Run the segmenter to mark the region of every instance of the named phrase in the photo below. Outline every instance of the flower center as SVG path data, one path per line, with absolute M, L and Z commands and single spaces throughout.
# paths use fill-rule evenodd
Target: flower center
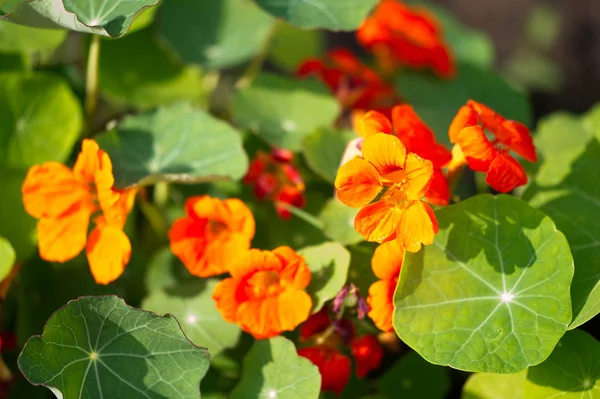
M 280 277 L 278 273 L 274 271 L 262 271 L 254 274 L 248 281 L 251 296 L 256 297 L 265 297 L 274 295 L 278 293 L 283 289 L 280 283 Z
M 219 221 L 211 220 L 209 220 L 206 229 L 209 234 L 214 236 L 218 235 L 224 231 L 227 230 L 228 226 L 226 224 Z

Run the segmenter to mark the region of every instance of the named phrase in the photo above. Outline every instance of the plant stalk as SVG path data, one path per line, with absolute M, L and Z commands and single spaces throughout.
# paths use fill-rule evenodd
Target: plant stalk
M 87 62 L 86 73 L 86 85 L 85 106 L 85 110 L 88 121 L 93 115 L 97 107 L 98 99 L 98 75 L 100 51 L 100 46 L 101 40 L 99 35 L 92 35 Z

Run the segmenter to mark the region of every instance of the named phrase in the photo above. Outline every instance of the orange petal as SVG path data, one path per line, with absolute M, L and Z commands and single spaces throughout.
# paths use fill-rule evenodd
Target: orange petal
M 36 218 L 51 217 L 56 217 L 67 211 L 75 206 L 80 206 L 87 207 L 92 205 L 92 197 L 85 185 L 76 179 L 72 171 L 64 165 L 54 162 L 47 162 L 40 166 L 34 166 L 30 168 L 25 178 L 22 188 L 23 201 L 25 209 L 30 215 Z
M 506 119 L 489 107 L 481 103 L 477 102 L 473 100 L 469 100 L 466 105 L 470 106 L 478 115 L 480 120 L 485 128 L 492 132 L 493 134 L 497 134 L 498 131 Z
M 87 182 L 93 182 L 95 174 L 99 166 L 99 162 L 98 153 L 100 149 L 97 143 L 91 139 L 83 139 L 81 150 L 79 153 L 73 169 L 75 176 L 82 181 Z
M 429 205 L 422 201 L 414 201 L 411 205 L 406 208 L 397 227 L 397 239 L 402 247 L 411 252 L 416 252 L 420 250 L 421 244 L 426 245 L 431 245 L 438 230 L 437 220 L 433 211 Z
M 297 289 L 303 290 L 309 285 L 311 278 L 311 273 L 310 269 L 305 262 L 304 258 L 296 253 L 293 249 L 287 246 L 282 246 L 271 251 L 280 259 L 282 267 L 281 271 L 279 272 L 280 278 L 284 280 L 286 284 L 290 285 Z
M 497 153 L 497 152 L 493 145 L 487 138 L 483 130 L 480 126 L 473 126 L 461 129 L 456 142 L 460 147 L 465 158 L 470 168 L 475 171 L 486 172 Z
M 404 249 L 398 240 L 392 240 L 381 244 L 377 247 L 372 258 L 371 263 L 374 274 L 380 279 L 386 279 L 397 278 L 400 272 L 404 255 Z
M 263 299 L 252 300 L 241 303 L 236 313 L 236 321 L 244 331 L 248 332 L 258 339 L 268 338 L 276 336 L 285 331 L 290 331 L 294 329 L 308 318 L 312 305 L 312 301 L 309 295 L 305 291 L 290 289 L 286 289 L 279 295 L 273 296 L 269 296 Z
M 202 254 L 198 253 L 199 258 L 197 263 L 188 269 L 190 273 L 199 277 L 205 277 L 223 274 L 229 272 L 239 257 L 242 257 L 250 249 L 250 242 L 247 237 L 239 233 L 225 231 L 222 233 L 206 240 L 205 252 Z
M 366 206 L 359 211 L 355 219 L 354 225 L 356 230 L 368 241 L 377 242 L 381 243 L 387 239 L 395 233 L 402 213 L 399 208 L 384 201 L 379 201 Z
M 431 162 L 420 157 L 413 153 L 409 153 L 406 157 L 405 170 L 407 181 L 403 186 L 407 198 L 412 200 L 421 199 L 425 194 L 429 188 L 433 175 L 433 166 Z
M 88 261 L 93 277 L 98 284 L 107 284 L 117 279 L 123 272 L 126 265 L 129 261 L 131 253 L 131 245 L 127 236 L 122 230 L 108 225 L 101 228 L 97 227 L 91 232 L 88 242 L 86 251 Z
M 393 331 L 393 313 L 394 307 L 393 302 L 393 298 L 397 283 L 397 278 L 393 278 L 391 279 L 381 280 L 374 283 L 370 286 L 367 301 L 370 308 L 368 315 L 379 329 L 385 332 Z
M 349 380 L 351 372 L 351 362 L 349 358 L 335 349 L 327 346 L 315 346 L 302 348 L 297 351 L 299 356 L 305 357 L 318 367 L 321 378 L 321 391 L 331 391 L 339 396 L 344 390 Z
M 433 133 L 417 114 L 412 106 L 407 104 L 396 106 L 392 108 L 392 117 L 394 132 L 397 137 L 404 143 L 409 151 L 414 151 L 410 148 L 419 141 L 424 141 L 428 143 L 431 143 L 435 141 L 435 137 Z
M 369 203 L 378 195 L 382 188 L 381 179 L 375 168 L 368 162 L 358 157 L 355 157 L 341 166 L 336 177 L 335 184 L 338 199 L 348 206 L 355 207 L 360 207 Z
M 107 153 L 99 149 L 97 156 L 98 156 L 98 167 L 94 174 L 94 181 L 95 183 L 98 201 L 103 211 L 106 211 L 118 202 L 120 197 L 120 192 L 114 189 L 114 178 L 112 172 L 112 163 Z
M 251 249 L 240 256 L 239 256 L 229 269 L 230 274 L 237 279 L 241 279 L 249 276 L 258 271 L 275 271 L 279 274 L 284 268 L 280 257 L 276 255 L 273 251 L 269 251 L 257 249 Z
M 390 121 L 386 116 L 379 112 L 375 111 L 368 111 L 362 118 L 359 128 L 358 132 L 362 137 L 366 138 L 379 133 L 392 134 L 392 125 Z
M 355 360 L 357 377 L 361 379 L 365 377 L 373 370 L 379 368 L 384 354 L 383 348 L 375 335 L 368 334 L 361 337 L 353 339 L 350 344 L 352 354 Z
M 222 280 L 215 286 L 212 297 L 216 304 L 216 307 L 226 321 L 234 323 L 236 322 L 236 313 L 241 301 L 238 298 L 238 290 L 240 283 L 240 281 L 233 278 L 227 278 Z
M 466 127 L 475 126 L 478 124 L 479 117 L 473 108 L 467 105 L 460 108 L 457 114 L 454 118 L 449 128 L 449 136 L 451 143 L 456 143 L 458 139 L 458 136 L 461 130 Z
M 491 164 L 487 173 L 485 181 L 495 190 L 502 193 L 510 192 L 516 187 L 523 185 L 527 183 L 527 175 L 520 163 L 511 156 L 505 152 L 499 152 Z
M 433 170 L 433 177 L 430 185 L 428 190 L 425 195 L 425 197 L 430 204 L 441 206 L 448 205 L 450 197 L 450 190 L 448 180 L 444 174 L 441 169 L 438 168 Z
M 398 138 L 392 135 L 379 133 L 365 139 L 362 149 L 363 158 L 375 167 L 378 173 L 385 178 L 386 176 L 395 178 L 394 173 L 400 171 L 404 168 L 406 157 L 406 148 Z
M 512 150 L 526 159 L 532 162 L 537 162 L 537 156 L 535 147 L 533 143 L 533 140 L 528 127 L 521 123 L 506 119 L 498 130 L 496 136 L 500 141 Z
M 64 262 L 74 258 L 82 251 L 86 244 L 89 222 L 93 209 L 89 207 L 79 205 L 75 205 L 69 210 L 56 217 L 42 218 L 37 225 L 37 232 L 40 257 L 45 260 L 56 262 Z
M 227 217 L 227 224 L 229 228 L 240 233 L 250 241 L 255 235 L 255 220 L 251 211 L 243 201 L 235 198 L 230 199 L 226 199 L 223 203 L 228 212 Z

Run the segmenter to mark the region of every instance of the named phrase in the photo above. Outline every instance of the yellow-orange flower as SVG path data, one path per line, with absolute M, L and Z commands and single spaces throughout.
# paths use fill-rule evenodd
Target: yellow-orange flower
M 397 137 L 379 132 L 366 138 L 362 147 L 362 158 L 357 156 L 341 166 L 335 181 L 338 198 L 344 203 L 352 207 L 361 208 L 355 219 L 354 227 L 368 241 L 382 242 L 397 239 L 402 247 L 412 252 L 418 251 L 422 244 L 427 245 L 432 243 L 438 228 L 436 218 L 430 206 L 421 199 L 428 190 L 433 174 L 433 166 L 431 162 L 423 159 L 414 153 L 407 153 L 406 148 Z M 378 200 L 371 203 L 385 188 L 386 190 Z
M 171 251 L 181 260 L 191 274 L 200 277 L 206 277 L 225 273 L 229 271 L 229 265 L 234 262 L 236 257 L 242 255 L 249 250 L 251 241 L 255 233 L 255 223 L 253 215 L 246 205 L 240 199 L 229 199 L 223 200 L 206 196 L 195 196 L 187 199 L 185 206 L 186 216 L 178 219 L 174 222 L 169 233 Z
M 263 251 L 256 249 L 250 250 L 231 267 L 230 272 L 232 277 L 222 280 L 215 288 L 213 295 L 217 307 L 225 320 L 236 323 L 245 331 L 251 334 L 257 339 L 261 339 L 276 336 L 284 331 L 290 331 L 308 318 L 312 304 L 311 298 L 304 290 L 309 284 L 311 277 L 311 273 L 303 258 L 292 249 L 284 246 L 271 251 Z
M 393 302 L 393 298 L 397 283 L 400 273 L 404 255 L 404 249 L 399 245 L 397 241 L 391 241 L 380 245 L 375 251 L 372 261 L 372 268 L 375 274 L 380 280 L 372 284 L 369 289 L 369 294 L 367 301 L 370 308 L 368 315 L 379 329 L 386 332 L 393 331 L 392 319 L 394 307 Z
M 85 248 L 91 271 L 97 283 L 108 284 L 120 276 L 129 260 L 131 252 L 131 244 L 123 230 L 127 216 L 132 207 L 136 191 L 134 189 L 120 190 L 113 188 L 114 180 L 111 161 L 107 153 L 100 149 L 95 141 L 87 139 L 83 141 L 81 151 L 72 170 L 58 162 L 48 162 L 30 168 L 22 187 L 24 207 L 29 214 L 38 219 L 37 229 L 40 255 L 42 259 L 57 262 L 64 262 L 74 258 Z M 88 237 L 90 217 L 100 212 L 94 219 L 96 225 Z

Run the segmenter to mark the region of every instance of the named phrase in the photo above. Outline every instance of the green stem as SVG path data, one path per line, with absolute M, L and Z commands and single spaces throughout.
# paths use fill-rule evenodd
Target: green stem
M 99 35 L 92 35 L 87 62 L 86 79 L 86 88 L 85 107 L 86 115 L 89 120 L 96 110 L 98 97 L 98 68 L 100 53 L 100 46 L 101 40 Z
M 157 182 L 154 187 L 154 203 L 161 208 L 165 206 L 168 201 L 169 197 L 169 184 L 166 182 Z
M 289 204 L 280 201 L 276 201 L 276 205 L 281 207 L 289 211 L 294 215 L 316 228 L 320 230 L 324 230 L 324 224 L 320 220 L 299 208 Z

